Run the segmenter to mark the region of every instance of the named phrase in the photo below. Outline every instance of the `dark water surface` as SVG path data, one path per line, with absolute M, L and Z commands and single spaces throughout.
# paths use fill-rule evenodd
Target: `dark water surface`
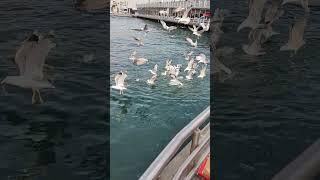
M 45 63 L 55 67 L 49 72 L 54 75 L 55 90 L 41 90 L 45 103 L 33 105 L 31 103 L 32 90 L 6 86 L 8 94 L 0 93 L 0 179 L 7 179 L 10 175 L 15 180 L 14 176 L 27 177 L 34 180 L 39 179 L 54 180 L 58 179 L 81 180 L 96 179 L 105 179 L 106 162 L 105 157 L 107 146 L 107 130 L 105 101 L 106 59 L 106 50 L 107 46 L 106 37 L 107 24 L 105 11 L 89 13 L 82 13 L 74 9 L 72 1 L 66 0 L 57 1 L 1 0 L 0 5 L 0 75 L 1 79 L 8 75 L 17 75 L 18 71 L 12 60 L 19 45 L 32 31 L 36 29 L 43 33 L 47 33 L 51 29 L 55 30 L 57 47 L 52 49 Z M 93 61 L 89 63 L 83 62 L 83 55 L 93 54 Z
M 204 53 L 209 59 L 210 55 L 208 40 L 208 34 L 204 34 L 199 40 L 197 49 L 192 48 L 184 38 L 188 36 L 195 39 L 190 30 L 186 29 L 179 29 L 170 33 L 162 29 L 161 23 L 136 18 L 118 17 L 111 17 L 110 23 L 111 27 L 111 53 L 110 70 L 112 75 L 122 70 L 128 70 L 128 90 L 124 91 L 124 96 L 119 95 L 119 91 L 111 90 L 110 112 L 111 114 L 111 135 L 110 139 L 111 153 L 111 179 L 119 180 L 136 179 L 141 175 L 176 133 L 201 112 L 209 105 L 209 76 L 210 70 L 208 67 L 205 79 L 199 79 L 195 76 L 193 80 L 182 79 L 183 87 L 169 86 L 169 79 L 159 74 L 164 71 L 165 61 L 168 57 L 173 60 L 173 64 L 182 64 L 182 68 L 181 77 L 186 75 L 183 71 L 186 67 L 187 62 L 184 58 L 183 54 L 192 50 L 197 54 Z M 148 64 L 141 66 L 134 66 L 128 58 L 131 51 L 136 50 L 138 54 L 150 60 Z M 158 66 L 158 81 L 156 86 L 152 88 L 147 85 L 146 80 L 151 77 L 149 71 L 157 62 Z M 144 38 L 144 34 L 129 29 L 143 27 L 147 23 L 151 31 Z M 145 46 L 138 47 L 131 36 L 143 37 Z M 111 77 L 111 84 L 114 84 L 114 77 Z
M 222 83 L 218 81 L 214 81 L 214 119 L 215 125 L 212 131 L 214 135 L 213 140 L 214 170 L 215 178 L 221 180 L 241 179 L 246 180 L 269 179 L 313 142 L 320 137 L 319 105 L 320 99 L 318 95 L 320 88 L 319 76 L 320 60 L 319 42 L 320 38 L 320 7 L 312 7 L 305 33 L 306 44 L 295 56 L 291 57 L 289 52 L 279 52 L 280 47 L 288 41 L 288 25 L 293 22 L 295 16 L 303 16 L 304 11 L 299 7 L 289 5 L 285 7 L 286 13 L 274 26 L 274 30 L 282 34 L 271 37 L 271 42 L 265 45 L 267 54 L 260 57 L 252 57 L 245 54 L 241 49 L 241 45 L 247 43 L 248 30 L 236 32 L 238 25 L 244 20 L 248 13 L 246 1 L 218 1 L 214 6 L 229 10 L 230 14 L 225 18 L 224 29 L 225 33 L 221 44 L 236 48 L 235 55 L 230 59 L 222 61 L 237 74 L 233 78 Z

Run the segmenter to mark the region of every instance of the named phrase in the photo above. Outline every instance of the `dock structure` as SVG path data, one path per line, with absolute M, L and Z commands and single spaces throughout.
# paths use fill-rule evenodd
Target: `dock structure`
M 155 20 L 162 20 L 173 23 L 178 24 L 178 20 L 183 16 L 184 11 L 175 12 L 176 8 L 184 9 L 191 8 L 191 9 L 188 15 L 191 19 L 189 25 L 195 25 L 199 26 L 202 22 L 206 23 L 211 16 L 210 7 L 210 0 L 173 0 L 164 2 L 162 1 L 154 2 L 142 3 L 136 5 L 137 10 L 134 16 L 137 17 Z

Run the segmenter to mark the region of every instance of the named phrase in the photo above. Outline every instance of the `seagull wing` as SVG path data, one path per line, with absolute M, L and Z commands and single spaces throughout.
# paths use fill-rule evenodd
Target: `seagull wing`
M 164 29 L 168 29 L 169 28 L 166 23 L 162 20 L 160 21 Z
M 191 40 L 193 39 L 188 38 L 185 39 L 191 44 L 195 43 Z
M 296 22 L 292 28 L 291 33 L 291 38 L 293 42 L 295 42 L 302 41 L 303 39 L 304 32 L 306 24 L 306 20 L 307 19 L 304 18 L 300 19 Z
M 194 29 L 188 26 L 188 28 L 190 31 L 194 32 Z
M 27 57 L 26 64 L 25 75 L 26 75 L 34 79 L 42 80 L 43 78 L 43 67 L 45 63 L 46 58 L 51 49 L 55 47 L 56 45 L 48 39 L 46 38 L 38 41 L 38 43 L 35 48 L 32 49 L 32 50 Z
M 15 56 L 15 62 L 17 65 L 19 70 L 19 74 L 22 75 L 24 74 L 26 66 L 26 63 L 27 57 L 30 51 L 36 46 L 36 42 L 30 41 L 24 41 L 21 46 L 18 50 Z
M 184 13 L 182 17 L 183 18 L 187 18 L 189 13 L 191 9 L 192 8 L 187 8 L 184 12 Z

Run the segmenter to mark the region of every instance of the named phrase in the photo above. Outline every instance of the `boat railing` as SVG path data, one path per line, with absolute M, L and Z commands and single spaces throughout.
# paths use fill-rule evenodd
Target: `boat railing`
M 162 171 L 170 162 L 177 154 L 180 149 L 185 142 L 192 136 L 191 149 L 190 148 L 191 153 L 185 162 L 187 164 L 191 162 L 195 156 L 199 155 L 200 150 L 203 150 L 204 147 L 208 147 L 209 141 L 208 137 L 199 145 L 197 141 L 199 140 L 199 128 L 209 119 L 210 115 L 210 105 L 202 112 L 196 117 L 177 134 L 161 152 L 151 164 L 144 173 L 138 180 L 154 180 L 158 179 Z M 185 171 L 184 167 L 187 165 L 183 164 L 180 168 L 177 173 L 175 177 L 181 177 Z
M 310 146 L 294 160 L 290 163 L 277 174 L 271 179 L 273 180 L 282 180 L 286 179 L 291 180 L 315 180 L 315 178 L 319 178 L 320 176 L 320 139 L 319 139 Z

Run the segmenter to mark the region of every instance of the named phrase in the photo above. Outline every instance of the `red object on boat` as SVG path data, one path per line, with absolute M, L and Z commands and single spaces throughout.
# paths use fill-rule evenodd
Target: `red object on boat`
M 210 180 L 210 153 L 205 159 L 200 166 L 199 170 L 198 171 L 198 175 L 202 177 L 202 178 L 206 180 Z
M 210 17 L 211 16 L 211 12 L 210 11 L 206 11 L 208 12 L 205 12 L 204 16 L 206 17 Z

